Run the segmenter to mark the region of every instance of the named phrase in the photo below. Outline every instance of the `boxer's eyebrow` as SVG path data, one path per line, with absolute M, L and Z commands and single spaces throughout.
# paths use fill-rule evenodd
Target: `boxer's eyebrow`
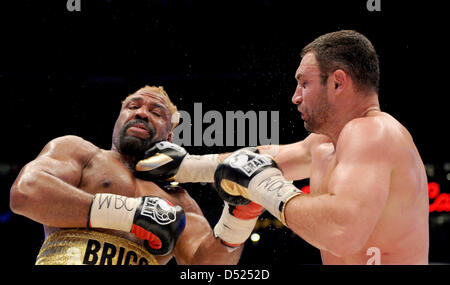
M 131 102 L 136 102 L 140 101 L 139 102 L 143 101 L 143 98 L 137 95 L 134 95 L 136 96 L 132 96 L 127 98 L 123 101 L 123 104 L 127 104 Z
M 157 108 L 161 109 L 165 111 L 167 108 L 163 105 L 158 103 L 152 102 L 150 105 L 155 108 Z

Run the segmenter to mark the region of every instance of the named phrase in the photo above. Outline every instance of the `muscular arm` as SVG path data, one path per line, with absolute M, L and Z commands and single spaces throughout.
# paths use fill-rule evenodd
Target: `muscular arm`
M 242 251 L 242 247 L 230 252 L 228 251 L 227 247 L 222 244 L 219 239 L 214 238 L 213 232 L 206 219 L 202 216 L 191 213 L 187 215 L 187 225 L 188 225 L 180 238 L 175 253 L 178 264 L 216 264 L 220 265 L 237 264 L 240 258 Z
M 279 167 L 282 171 L 284 177 L 288 180 L 299 180 L 311 177 L 310 176 L 311 162 L 311 150 L 318 144 L 331 141 L 325 135 L 311 134 L 303 140 L 295 143 L 284 145 L 268 145 L 258 146 L 258 151 L 262 154 L 267 154 L 273 157 Z M 219 155 L 219 161 L 222 161 L 232 153 L 225 153 Z
M 214 238 L 212 231 L 207 221 L 199 210 L 187 214 L 187 226 L 177 245 L 175 252 L 178 264 L 237 264 L 240 258 L 242 251 L 242 247 L 230 252 L 227 247 L 222 244 L 219 239 Z M 311 164 L 311 148 L 316 144 L 329 139 L 320 135 L 312 134 L 304 140 L 293 144 L 277 146 L 258 146 L 260 153 L 268 154 L 274 157 L 280 167 L 283 171 L 286 178 L 292 180 L 297 180 L 309 177 Z M 229 153 L 219 155 L 219 161 L 222 161 L 231 154 Z
M 76 188 L 80 182 L 82 174 L 82 170 L 92 156 L 98 149 L 91 144 L 78 137 L 72 136 L 64 136 L 56 139 L 48 143 L 41 152 L 36 159 L 27 164 L 21 171 L 19 175 L 16 179 L 11 189 L 10 206 L 13 212 L 27 217 L 33 220 L 48 226 L 57 227 L 85 227 L 89 210 L 93 196 Z
M 316 195 L 300 195 L 292 199 L 286 206 L 285 214 L 288 226 L 301 237 L 316 247 L 330 252 L 337 256 L 345 256 L 359 251 L 366 242 L 374 228 L 384 208 L 389 191 L 391 172 L 391 164 L 388 144 L 380 129 L 358 124 L 343 130 L 340 137 L 336 154 L 338 163 L 331 175 L 328 184 L 328 193 Z
M 189 197 L 187 203 L 183 203 L 183 207 L 186 212 L 186 227 L 183 233 L 178 240 L 174 253 L 178 264 L 218 264 L 222 265 L 231 264 L 237 264 L 240 258 L 242 251 L 242 247 L 230 252 L 227 247 L 222 244 L 220 240 L 215 238 L 212 230 L 208 222 L 202 213 L 198 205 L 193 199 Z
M 284 145 L 274 146 L 270 145 L 264 146 L 258 146 L 258 149 L 261 154 L 268 154 L 272 156 L 282 171 L 284 177 L 288 180 L 299 180 L 311 177 L 310 176 L 311 162 L 311 149 L 316 145 L 322 142 L 330 140 L 323 135 L 311 134 L 303 140 L 295 143 Z

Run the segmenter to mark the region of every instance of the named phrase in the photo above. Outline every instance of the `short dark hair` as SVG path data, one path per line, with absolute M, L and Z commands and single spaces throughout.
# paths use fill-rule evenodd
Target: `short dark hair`
M 373 45 L 364 35 L 352 30 L 343 30 L 325 34 L 319 37 L 303 48 L 301 54 L 302 58 L 307 53 L 312 52 L 315 56 L 321 72 L 322 84 L 325 84 L 328 74 L 338 69 L 342 69 L 351 76 L 355 83 L 358 90 L 373 90 L 378 92 L 379 82 L 379 63 L 378 56 Z

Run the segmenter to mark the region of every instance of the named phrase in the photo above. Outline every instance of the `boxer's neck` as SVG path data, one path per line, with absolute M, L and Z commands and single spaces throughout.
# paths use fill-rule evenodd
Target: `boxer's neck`
M 122 154 L 113 144 L 111 151 L 118 160 L 123 164 L 133 173 L 135 172 L 136 157 Z
M 371 116 L 375 113 L 381 111 L 379 105 L 378 96 L 375 94 L 367 96 L 354 96 L 353 100 L 348 104 L 343 104 L 339 110 L 332 119 L 328 125 L 328 128 L 324 128 L 322 133 L 330 138 L 335 148 L 341 132 L 344 127 L 351 121 L 355 119 L 360 118 Z

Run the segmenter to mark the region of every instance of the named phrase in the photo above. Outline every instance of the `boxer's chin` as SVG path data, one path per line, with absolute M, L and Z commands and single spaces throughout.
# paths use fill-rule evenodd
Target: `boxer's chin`
M 141 157 L 144 153 L 146 150 L 150 148 L 153 142 L 152 137 L 145 139 L 133 136 L 125 135 L 119 138 L 118 148 L 120 152 L 124 155 L 126 155 L 136 157 Z

